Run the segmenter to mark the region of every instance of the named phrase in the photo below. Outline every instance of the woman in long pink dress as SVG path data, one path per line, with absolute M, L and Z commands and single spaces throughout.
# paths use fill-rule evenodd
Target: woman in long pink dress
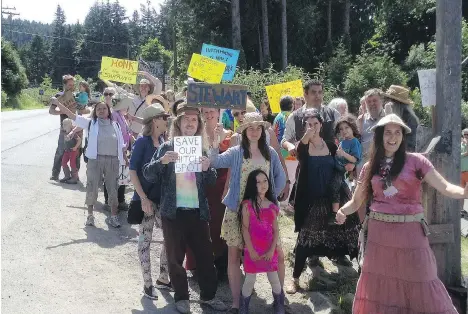
M 436 261 L 427 237 L 428 230 L 421 201 L 421 184 L 423 180 L 445 196 L 459 199 L 468 198 L 468 188 L 462 188 L 449 183 L 436 171 L 430 161 L 420 154 L 406 152 L 405 136 L 411 131 L 398 116 L 391 114 L 380 120 L 374 128 L 374 148 L 369 161 L 364 166 L 355 192 L 352 199 L 338 211 L 336 218 L 338 223 L 343 223 L 348 215 L 356 211 L 364 202 L 371 199 L 370 213 L 366 217 L 360 237 L 361 245 L 361 261 L 362 270 L 358 283 L 353 306 L 353 314 L 410 314 L 423 313 L 440 314 L 457 313 L 444 286 L 437 276 Z

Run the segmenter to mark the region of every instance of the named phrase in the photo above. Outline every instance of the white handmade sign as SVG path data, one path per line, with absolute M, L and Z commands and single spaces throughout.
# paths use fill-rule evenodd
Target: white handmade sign
M 175 164 L 175 173 L 196 172 L 202 172 L 202 136 L 181 136 L 179 137 L 174 137 L 174 151 L 178 153 L 178 159 Z
M 422 102 L 423 107 L 432 106 L 436 106 L 436 69 L 427 69 L 425 70 L 418 70 L 419 83 L 420 87 Z

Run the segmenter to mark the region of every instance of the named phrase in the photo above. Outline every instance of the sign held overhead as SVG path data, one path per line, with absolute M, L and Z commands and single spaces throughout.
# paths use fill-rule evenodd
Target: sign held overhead
M 297 80 L 284 83 L 266 86 L 265 87 L 270 105 L 273 113 L 280 113 L 280 107 L 279 103 L 282 96 L 288 95 L 294 97 L 298 97 L 303 96 L 303 89 L 301 80 Z
M 195 79 L 200 80 L 204 82 L 216 84 L 220 83 L 224 72 L 226 67 L 225 63 L 194 53 L 192 56 L 187 72 L 187 75 Z
M 243 85 L 223 84 L 192 83 L 188 84 L 187 97 L 187 105 L 192 106 L 225 109 L 231 109 L 244 110 L 246 107 L 248 87 Z
M 138 69 L 138 61 L 127 60 L 125 59 L 120 59 L 109 57 L 103 56 L 101 63 L 100 78 L 104 80 L 109 80 L 109 81 L 125 83 L 130 84 L 136 84 Z
M 202 47 L 201 55 L 208 57 L 212 59 L 217 60 L 226 64 L 226 67 L 222 79 L 224 81 L 232 81 L 234 77 L 239 56 L 239 50 L 235 50 L 217 46 L 212 45 L 204 43 Z

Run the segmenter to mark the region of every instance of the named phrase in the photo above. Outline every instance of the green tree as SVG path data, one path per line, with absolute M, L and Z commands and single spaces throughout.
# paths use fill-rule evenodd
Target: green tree
M 148 41 L 151 38 L 157 37 L 157 26 L 158 16 L 153 6 L 152 5 L 150 0 L 146 0 L 146 4 L 140 4 L 141 19 L 140 21 L 142 36 L 141 41 L 144 42 Z
M 49 63 L 47 52 L 48 48 L 46 43 L 41 36 L 36 35 L 27 50 L 26 55 L 26 60 L 25 65 L 28 77 L 31 82 L 38 84 L 46 73 L 48 69 Z
M 344 86 L 344 90 L 346 98 L 353 112 L 358 112 L 359 101 L 365 91 L 371 88 L 380 88 L 385 91 L 390 85 L 400 85 L 405 86 L 408 79 L 407 76 L 400 66 L 394 63 L 390 57 L 385 55 L 381 55 L 365 52 L 363 54 L 357 57 L 352 67 L 347 74 Z
M 60 82 L 63 74 L 67 67 L 69 62 L 65 59 L 66 55 L 64 51 L 65 43 L 66 40 L 64 39 L 66 30 L 65 23 L 65 14 L 60 5 L 58 5 L 55 13 L 55 17 L 53 23 L 53 38 L 51 46 L 50 56 L 53 61 L 51 69 L 51 77 L 54 82 Z
M 29 82 L 24 68 L 17 52 L 10 43 L 1 38 L 1 82 L 2 90 L 10 97 L 18 95 L 21 91 L 23 89 L 27 87 Z

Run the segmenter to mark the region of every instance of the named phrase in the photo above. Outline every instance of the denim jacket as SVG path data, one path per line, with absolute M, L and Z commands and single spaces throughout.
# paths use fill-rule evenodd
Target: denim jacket
M 160 206 L 161 216 L 171 220 L 175 220 L 177 211 L 176 190 L 176 176 L 174 163 L 162 164 L 160 161 L 167 151 L 173 151 L 174 149 L 173 141 L 172 140 L 162 144 L 154 155 L 150 162 L 143 167 L 143 174 L 147 181 L 154 183 L 160 182 L 161 188 L 161 208 Z M 196 184 L 198 189 L 198 193 L 200 217 L 201 220 L 206 221 L 210 220 L 209 208 L 207 199 L 205 193 L 205 185 L 215 185 L 217 176 L 215 169 L 210 167 L 207 171 L 196 173 Z
M 226 196 L 222 201 L 227 207 L 231 211 L 237 212 L 241 201 L 242 196 L 240 194 L 240 186 L 241 172 L 243 160 L 243 148 L 239 145 L 231 148 L 219 155 L 219 148 L 212 148 L 210 155 L 211 165 L 215 168 L 231 168 L 231 175 L 229 185 L 229 189 Z M 279 195 L 284 188 L 286 183 L 286 176 L 278 155 L 272 147 L 269 147 L 271 159 L 270 162 L 270 172 L 269 176 L 272 186 L 272 190 L 275 198 Z

